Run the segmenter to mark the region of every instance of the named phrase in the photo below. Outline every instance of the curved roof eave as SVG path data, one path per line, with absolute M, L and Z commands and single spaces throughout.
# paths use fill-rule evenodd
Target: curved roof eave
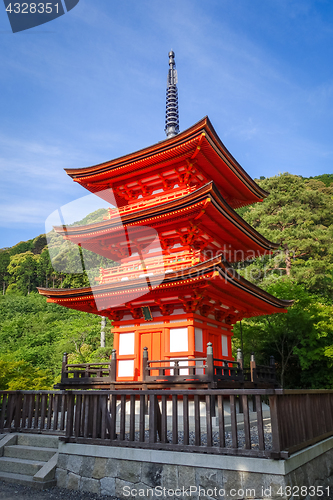
M 211 193 L 217 198 L 220 208 L 223 212 L 225 217 L 231 221 L 248 237 L 263 247 L 272 251 L 279 248 L 279 244 L 268 240 L 241 218 L 229 204 L 225 201 L 212 181 L 197 189 L 197 190 L 178 199 L 158 205 L 155 209 L 157 209 L 159 215 L 166 213 L 171 215 L 173 210 L 177 210 L 174 206 L 178 200 L 186 203 L 187 199 L 193 199 L 193 204 L 196 200 L 194 199 L 199 196 L 201 192 L 207 191 L 207 197 Z M 98 231 L 105 233 L 106 229 L 110 228 L 110 220 L 104 220 L 99 222 L 81 226 L 68 226 L 64 232 L 63 226 L 57 227 L 53 227 L 58 234 L 64 233 L 63 236 L 78 235 L 82 235 L 91 233 L 91 238 L 94 239 Z M 117 217 L 115 223 L 119 224 L 121 228 L 126 227 L 134 221 L 129 218 L 134 216 L 138 217 L 145 212 L 151 210 L 151 207 L 147 208 L 143 208 L 135 214 L 125 214 Z M 127 217 L 130 220 L 126 221 Z
M 193 274 L 197 278 L 199 271 L 203 279 L 205 279 L 203 275 L 210 272 L 217 270 L 221 276 L 232 284 L 260 300 L 267 303 L 270 306 L 279 309 L 284 309 L 291 306 L 294 301 L 290 300 L 279 299 L 265 291 L 243 278 L 230 266 L 226 260 L 221 257 L 214 258 L 186 269 L 168 274 L 161 283 L 159 279 L 159 275 L 148 277 L 153 287 L 155 279 L 160 283 L 155 290 L 167 283 L 180 283 L 186 279 L 186 270 L 189 280 Z M 38 292 L 42 295 L 55 300 L 68 299 L 77 300 L 81 298 L 92 299 L 94 294 L 99 293 L 106 292 L 109 286 L 118 287 L 119 291 L 124 288 L 130 293 L 130 288 L 142 285 L 147 286 L 146 278 L 140 278 L 124 282 L 105 284 L 92 287 L 88 287 L 73 289 L 56 289 L 38 288 Z
M 195 124 L 172 138 L 166 139 L 155 144 L 137 151 L 100 164 L 82 168 L 69 169 L 65 169 L 66 173 L 73 179 L 83 179 L 88 176 L 95 175 L 121 167 L 167 151 L 203 133 L 208 134 L 209 142 L 216 152 L 226 156 L 230 164 L 228 167 L 256 196 L 258 200 L 267 197 L 269 193 L 261 188 L 250 176 L 237 161 L 225 146 L 216 132 L 207 115 Z

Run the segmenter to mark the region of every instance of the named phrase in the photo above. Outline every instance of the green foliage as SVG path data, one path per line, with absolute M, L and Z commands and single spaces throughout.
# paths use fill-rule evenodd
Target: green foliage
M 6 284 L 8 284 L 9 279 L 8 266 L 10 262 L 10 254 L 8 250 L 1 250 L 0 253 L 0 282 L 3 286 L 3 290 L 5 290 Z
M 71 226 L 86 225 L 102 221 L 104 216 L 105 216 L 109 213 L 107 209 L 103 209 L 101 208 L 89 214 L 85 217 L 79 221 L 74 222 Z
M 285 275 L 295 278 L 298 283 L 302 283 L 309 291 L 321 294 L 329 298 L 333 298 L 333 250 L 332 246 L 333 234 L 333 196 L 321 181 L 315 180 L 305 180 L 300 177 L 289 174 L 284 174 L 274 177 L 265 179 L 259 182 L 261 187 L 270 192 L 270 196 L 261 203 L 253 204 L 243 215 L 244 219 L 261 234 L 271 241 L 279 243 L 281 249 L 274 253 L 272 258 L 268 256 L 259 258 L 250 263 L 240 264 L 240 268 L 246 278 L 259 284 L 270 275 Z
M 332 304 L 333 294 L 333 188 L 329 187 L 329 176 L 306 179 L 289 174 L 284 174 L 258 181 L 261 187 L 270 193 L 269 197 L 259 204 L 255 204 L 242 214 L 245 220 L 269 240 L 279 243 L 280 247 L 272 256 L 266 255 L 238 265 L 239 272 L 247 279 L 255 283 L 277 297 L 294 300 L 294 304 L 286 314 L 277 314 L 244 320 L 234 328 L 235 335 L 234 346 L 239 347 L 243 338 L 245 359 L 249 362 L 250 352 L 255 351 L 258 364 L 267 364 L 271 355 L 275 357 L 281 383 L 286 387 L 315 388 L 320 387 L 333 388 L 333 327 L 332 322 L 333 308 Z
M 245 363 L 249 364 L 250 352 L 256 352 L 256 360 L 258 364 L 268 364 L 271 354 L 275 357 L 278 373 L 281 383 L 284 387 L 302 388 L 314 388 L 318 387 L 333 388 L 332 368 L 333 364 L 333 305 L 308 292 L 304 287 L 291 279 L 283 278 L 269 284 L 266 289 L 269 293 L 283 299 L 294 299 L 294 305 L 288 309 L 287 314 L 277 314 L 246 319 L 234 326 L 235 338 L 235 348 L 241 346 L 241 337 L 243 337 Z
M 32 243 L 32 252 L 35 254 L 41 254 L 44 249 L 47 245 L 47 241 L 46 236 L 45 234 L 41 234 L 34 239 Z
M 108 354 L 112 348 L 112 336 L 110 332 L 111 323 L 107 319 L 106 336 L 106 349 L 100 349 L 100 329 L 101 318 L 98 316 L 69 309 L 53 304 L 48 304 L 45 298 L 36 293 L 30 293 L 29 297 L 10 294 L 0 297 L 0 343 L 1 349 L 0 360 L 14 362 L 24 361 L 27 365 L 20 365 L 20 374 L 23 369 L 34 377 L 35 384 L 43 384 L 51 387 L 59 377 L 63 352 L 67 352 L 73 359 L 84 362 L 108 359 Z M 5 367 L 7 372 L 13 377 L 12 364 Z M 6 374 L 6 381 L 10 375 Z
M 333 174 L 323 174 L 316 176 L 308 178 L 311 179 L 315 179 L 320 181 L 324 183 L 326 187 L 329 187 L 332 183 L 333 185 Z
M 0 390 L 48 390 L 52 389 L 52 379 L 49 373 L 44 372 L 41 370 L 32 366 L 23 360 L 17 361 L 13 361 L 5 360 L 0 358 Z
M 27 252 L 13 255 L 10 259 L 10 262 L 7 269 L 9 274 L 12 278 L 12 281 L 15 285 L 15 289 L 22 293 L 27 293 L 29 294 L 32 288 L 35 284 L 35 274 L 37 266 L 37 258 L 32 252 L 28 251 Z M 11 289 L 9 287 L 9 292 Z
M 32 250 L 32 244 L 33 240 L 27 240 L 29 241 L 19 243 L 9 249 L 8 249 L 11 256 L 18 254 L 27 252 Z

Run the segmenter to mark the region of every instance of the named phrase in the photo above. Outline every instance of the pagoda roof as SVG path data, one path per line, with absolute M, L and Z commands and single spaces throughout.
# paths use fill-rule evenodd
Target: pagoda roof
M 111 259 L 116 259 L 121 245 L 127 247 L 127 241 L 124 235 L 124 228 L 131 229 L 131 237 L 142 238 L 153 228 L 158 231 L 160 239 L 173 240 L 182 237 L 181 228 L 187 225 L 189 233 L 192 231 L 193 242 L 204 232 L 211 240 L 206 248 L 214 252 L 224 252 L 228 251 L 228 260 L 233 262 L 269 253 L 278 248 L 279 245 L 269 241 L 243 220 L 228 204 L 220 194 L 214 183 L 210 182 L 204 186 L 183 196 L 158 205 L 144 205 L 132 211 L 130 206 L 119 210 L 110 211 L 110 219 L 83 226 L 60 226 L 54 228 L 58 234 L 90 251 Z M 104 244 L 108 240 L 112 241 L 112 246 Z M 155 233 L 151 232 L 151 238 L 155 238 Z
M 119 206 L 125 203 L 119 194 L 119 184 L 126 182 L 132 183 L 135 178 L 147 185 L 146 177 L 151 178 L 153 173 L 157 173 L 161 178 L 161 182 L 166 182 L 167 178 L 160 173 L 172 168 L 180 168 L 180 173 L 186 166 L 188 173 L 195 169 L 197 182 L 204 184 L 212 179 L 222 195 L 232 207 L 236 208 L 261 201 L 268 195 L 245 171 L 223 144 L 214 129 L 209 119 L 205 117 L 193 126 L 173 137 L 133 153 L 96 165 L 83 168 L 65 169 L 68 175 L 85 188 L 110 202 L 111 197 L 107 190 L 111 188 Z
M 126 304 L 140 303 L 144 304 L 147 299 L 161 300 L 167 305 L 168 301 L 187 294 L 200 294 L 211 301 L 231 307 L 238 312 L 237 320 L 242 318 L 282 312 L 287 312 L 285 308 L 292 305 L 294 301 L 278 299 L 240 276 L 221 256 L 182 270 L 165 275 L 162 282 L 161 275 L 157 275 L 114 283 L 76 289 L 52 289 L 38 288 L 39 293 L 47 297 L 49 302 L 54 302 L 67 307 L 97 314 L 105 315 L 113 310 L 126 309 Z M 113 308 L 109 305 L 117 296 L 121 297 L 121 304 Z M 98 310 L 95 304 L 97 297 L 100 305 L 103 301 L 106 308 Z M 149 287 L 149 293 L 145 292 Z

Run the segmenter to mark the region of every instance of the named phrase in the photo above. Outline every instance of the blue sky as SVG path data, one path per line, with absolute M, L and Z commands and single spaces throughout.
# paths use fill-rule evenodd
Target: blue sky
M 0 88 L 1 94 L 0 149 L 0 248 L 10 246 L 44 232 L 44 220 L 58 207 L 86 194 L 85 190 L 74 183 L 62 169 L 88 166 L 132 152 L 164 139 L 165 92 L 169 49 L 175 50 L 179 82 L 180 130 L 185 129 L 207 115 L 226 146 L 252 177 L 271 176 L 285 171 L 306 176 L 333 172 L 333 2 L 329 0 L 181 0 L 166 2 L 162 0 L 80 0 L 79 4 L 67 14 L 45 25 L 16 34 L 12 34 L 4 7 L 0 3 Z

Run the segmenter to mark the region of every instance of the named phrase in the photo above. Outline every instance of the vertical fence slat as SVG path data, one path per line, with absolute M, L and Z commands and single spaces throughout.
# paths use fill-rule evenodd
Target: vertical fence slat
M 144 443 L 145 439 L 145 427 L 146 399 L 145 395 L 140 395 L 140 401 L 139 428 L 139 441 Z
M 8 394 L 3 394 L 1 407 L 0 420 L 0 430 L 4 429 L 6 412 L 8 411 Z
M 117 439 L 116 430 L 116 424 L 117 404 L 117 397 L 114 393 L 111 397 L 111 408 L 110 406 L 111 412 L 111 416 L 110 435 L 110 439 L 113 440 Z
M 59 396 L 57 393 L 54 397 L 53 402 L 54 402 L 53 417 L 53 422 L 52 429 L 55 431 L 57 431 L 58 427 L 58 421 L 59 403 Z
M 69 400 L 68 399 L 66 396 L 68 396 L 68 393 L 67 395 L 63 394 L 61 398 L 60 418 L 60 430 L 64 430 L 65 428 L 65 420 L 66 416 L 67 406 Z
M 5 427 L 10 429 L 12 425 L 13 415 L 14 415 L 15 401 L 15 394 L 9 394 L 8 396 L 7 411 L 5 423 Z
M 262 403 L 260 395 L 256 395 L 255 397 L 256 403 L 257 423 L 258 436 L 259 450 L 265 450 L 264 433 L 263 418 L 262 407 Z
M 212 414 L 211 409 L 212 411 L 211 400 L 212 396 L 210 395 L 206 395 L 206 421 L 207 441 L 207 446 L 211 447 L 212 445 Z
M 47 396 L 46 394 L 42 394 L 41 399 L 41 420 L 40 429 L 43 430 L 45 429 L 46 408 L 47 402 Z
M 103 396 L 100 397 L 100 401 L 101 421 L 101 439 L 106 439 L 106 423 L 107 403 L 107 397 L 103 395 Z
M 269 396 L 270 413 L 271 417 L 272 439 L 272 447 L 274 452 L 279 453 L 281 452 L 281 445 L 280 426 L 279 428 L 280 422 L 278 416 L 278 403 L 277 398 L 280 396 L 275 395 Z M 290 416 L 285 415 L 286 420 Z
M 183 399 L 183 423 L 184 441 L 184 445 L 188 445 L 189 443 L 189 413 L 188 396 L 184 394 Z
M 23 397 L 22 414 L 22 418 L 21 429 L 25 429 L 26 427 L 27 420 L 28 404 L 28 396 L 26 393 Z
M 28 404 L 28 417 L 27 428 L 30 429 L 32 428 L 32 423 L 34 407 L 35 397 L 33 394 L 29 394 L 28 399 L 29 397 Z
M 81 409 L 80 428 L 80 436 L 84 436 L 85 420 L 85 409 L 86 407 L 85 402 L 87 397 L 84 393 L 82 397 Z
M 40 395 L 38 394 L 36 394 L 35 399 L 35 407 L 33 423 L 33 429 L 38 429 L 39 416 L 40 404 Z
M 85 398 L 84 407 L 85 405 L 84 412 L 84 425 L 83 436 L 86 438 L 88 438 L 90 434 L 90 417 L 89 419 L 90 411 L 90 403 L 92 398 L 91 398 L 87 396 Z
M 134 394 L 130 396 L 130 420 L 129 439 L 130 441 L 134 441 L 135 437 L 135 396 Z
M 98 433 L 98 428 L 97 430 L 98 424 L 98 409 L 99 411 L 98 404 L 99 402 L 98 395 L 93 394 L 95 395 L 92 396 L 93 400 L 93 411 L 92 430 L 92 437 L 95 439 L 97 437 Z
M 248 395 L 243 395 L 242 397 L 241 395 L 243 409 L 244 423 L 245 444 L 245 449 L 251 449 L 251 439 L 250 428 L 249 407 Z
M 122 442 L 125 438 L 125 427 L 126 407 L 126 396 L 122 394 L 121 396 L 120 415 L 120 433 L 119 438 Z
M 51 429 L 52 413 L 53 405 L 53 401 L 54 397 L 53 394 L 49 394 L 48 399 L 47 417 L 46 426 L 47 430 L 49 430 Z
M 76 396 L 76 403 L 74 411 L 74 433 L 75 437 L 79 437 L 80 435 L 80 428 L 81 416 L 82 396 L 81 394 L 80 394 Z
M 218 412 L 219 432 L 219 446 L 222 448 L 226 447 L 225 446 L 225 432 L 224 413 L 224 409 L 223 396 L 219 394 L 217 398 L 218 402 Z
M 315 434 L 314 435 L 313 421 L 312 416 L 313 408 L 311 402 L 310 395 L 306 393 L 305 398 L 305 410 L 307 417 L 307 432 L 310 440 L 311 439 L 313 438 Z
M 178 441 L 178 402 L 177 395 L 173 394 L 172 397 L 172 443 L 177 445 Z
M 329 432 L 333 427 L 333 416 L 330 410 L 330 399 L 328 394 L 326 394 L 325 397 L 325 410 L 326 428 L 326 432 Z
M 160 439 L 162 443 L 166 443 L 167 441 L 167 397 L 166 395 L 162 395 L 161 399 L 161 434 Z
M 66 400 L 63 396 L 62 401 L 62 406 L 61 411 L 65 416 L 65 400 L 66 402 L 67 407 L 66 418 L 66 436 L 71 437 L 73 434 L 74 414 L 75 396 L 71 394 L 68 394 Z
M 235 397 L 234 395 L 230 395 L 230 413 L 231 423 L 232 443 L 232 447 L 234 448 L 238 448 L 237 424 L 236 407 Z
M 195 445 L 200 447 L 201 443 L 201 438 L 200 419 L 200 400 L 198 395 L 194 395 L 194 410 L 195 430 Z
M 157 418 L 156 409 L 157 399 L 155 394 L 151 394 L 150 396 L 149 394 L 149 442 L 154 444 L 157 440 Z

